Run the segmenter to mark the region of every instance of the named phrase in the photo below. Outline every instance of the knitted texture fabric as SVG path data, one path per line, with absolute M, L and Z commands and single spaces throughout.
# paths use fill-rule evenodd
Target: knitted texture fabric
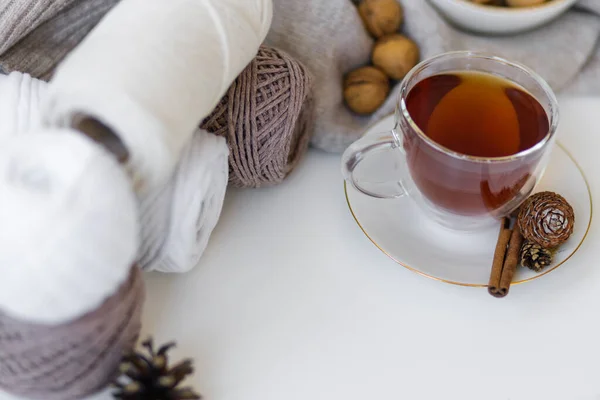
M 273 48 L 262 46 L 254 60 L 238 77 L 210 116 L 203 121 L 202 128 L 226 138 L 230 149 L 229 162 L 230 167 L 229 181 L 234 187 L 258 187 L 276 184 L 282 182 L 298 163 L 307 149 L 313 129 L 314 103 L 312 97 L 312 79 L 303 65 L 285 53 Z
M 103 388 L 115 378 L 121 358 L 124 352 L 132 350 L 138 338 L 141 326 L 141 314 L 144 297 L 144 287 L 140 269 L 134 266 L 128 279 L 113 296 L 108 299 L 96 310 L 72 322 L 56 326 L 34 324 L 11 318 L 0 311 L 0 388 L 17 395 L 35 399 L 54 400 L 78 400 Z
M 38 0 L 34 1 L 16 0 L 9 0 L 8 4 L 0 11 L 0 69 L 7 73 L 14 71 L 26 72 L 35 77 L 46 80 L 50 79 L 55 68 L 86 36 L 98 23 L 102 18 L 120 0 Z
M 23 37 L 43 23 L 59 13 L 63 9 L 68 6 L 76 0 L 43 0 L 33 1 L 5 0 L 0 13 L 0 37 L 2 37 L 2 41 L 0 41 L 0 53 L 5 51 Z

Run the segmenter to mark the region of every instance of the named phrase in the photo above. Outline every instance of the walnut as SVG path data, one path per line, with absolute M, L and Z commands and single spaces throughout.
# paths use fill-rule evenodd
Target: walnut
M 373 64 L 381 69 L 391 78 L 395 80 L 400 80 L 419 62 L 419 49 L 415 42 L 400 34 L 394 34 L 385 36 L 378 40 L 374 47 L 372 54 L 372 60 Z
M 507 5 L 510 7 L 529 7 L 538 5 L 543 3 L 547 0 L 506 0 Z
M 400 4 L 395 0 L 362 0 L 358 7 L 359 13 L 366 28 L 373 37 L 379 38 L 385 35 L 397 32 L 403 20 L 403 10 Z
M 370 114 L 377 110 L 385 101 L 390 91 L 389 79 L 384 73 L 375 67 L 368 66 L 360 68 L 349 73 L 346 77 L 344 83 L 344 96 L 346 103 L 351 110 L 359 114 Z

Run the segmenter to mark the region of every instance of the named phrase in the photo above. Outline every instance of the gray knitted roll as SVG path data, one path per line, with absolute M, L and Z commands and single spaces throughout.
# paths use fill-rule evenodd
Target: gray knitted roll
M 108 385 L 116 376 L 123 353 L 132 349 L 138 338 L 141 326 L 141 313 L 144 300 L 144 286 L 140 269 L 134 266 L 128 279 L 113 296 L 108 299 L 96 310 L 72 322 L 57 326 L 33 324 L 10 317 L 0 311 L 0 387 L 8 392 L 28 398 L 44 400 L 78 400 L 96 392 Z

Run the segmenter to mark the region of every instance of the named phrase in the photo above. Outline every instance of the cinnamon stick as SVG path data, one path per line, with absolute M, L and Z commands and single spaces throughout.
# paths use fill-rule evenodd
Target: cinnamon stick
M 518 225 L 517 223 L 513 229 L 505 259 L 502 274 L 500 281 L 500 293 L 504 293 L 504 297 L 508 294 L 513 277 L 517 266 L 519 262 L 520 251 L 524 240 Z
M 510 227 L 510 218 L 506 217 L 502 219 L 502 220 L 498 239 L 494 255 L 490 279 L 488 286 L 488 292 L 495 297 L 502 297 L 506 296 L 507 292 L 505 294 L 501 289 L 501 281 L 507 250 L 512 234 Z

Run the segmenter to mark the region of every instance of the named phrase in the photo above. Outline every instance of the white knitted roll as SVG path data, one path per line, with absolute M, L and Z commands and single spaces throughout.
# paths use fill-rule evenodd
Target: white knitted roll
M 270 0 L 123 0 L 111 11 L 58 68 L 52 81 L 48 101 L 44 108 L 44 122 L 51 126 L 73 127 L 83 118 L 91 117 L 109 127 L 122 141 L 130 152 L 128 169 L 134 173 L 135 187 L 142 191 L 161 186 L 171 175 L 184 145 L 188 142 L 202 119 L 210 113 L 233 81 L 254 57 L 267 32 L 271 21 L 272 5 Z
M 137 220 L 136 200 L 128 178 L 113 156 L 82 135 L 71 130 L 55 130 L 15 136 L 4 141 L 0 147 L 0 310 L 16 318 L 33 322 L 57 324 L 75 319 L 97 308 L 126 280 L 137 253 L 139 230 Z
M 33 129 L 39 124 L 40 106 L 41 94 L 46 91 L 46 86 L 45 82 L 33 78 L 29 75 L 16 72 L 6 75 L 0 74 L 0 140 L 2 140 L 20 133 Z
M 217 223 L 221 212 L 228 181 L 228 148 L 225 139 L 199 129 L 185 148 L 179 165 L 168 184 L 152 193 L 141 201 L 142 242 L 138 259 L 142 268 L 164 272 L 187 272 L 197 264 L 207 245 L 212 232 Z

